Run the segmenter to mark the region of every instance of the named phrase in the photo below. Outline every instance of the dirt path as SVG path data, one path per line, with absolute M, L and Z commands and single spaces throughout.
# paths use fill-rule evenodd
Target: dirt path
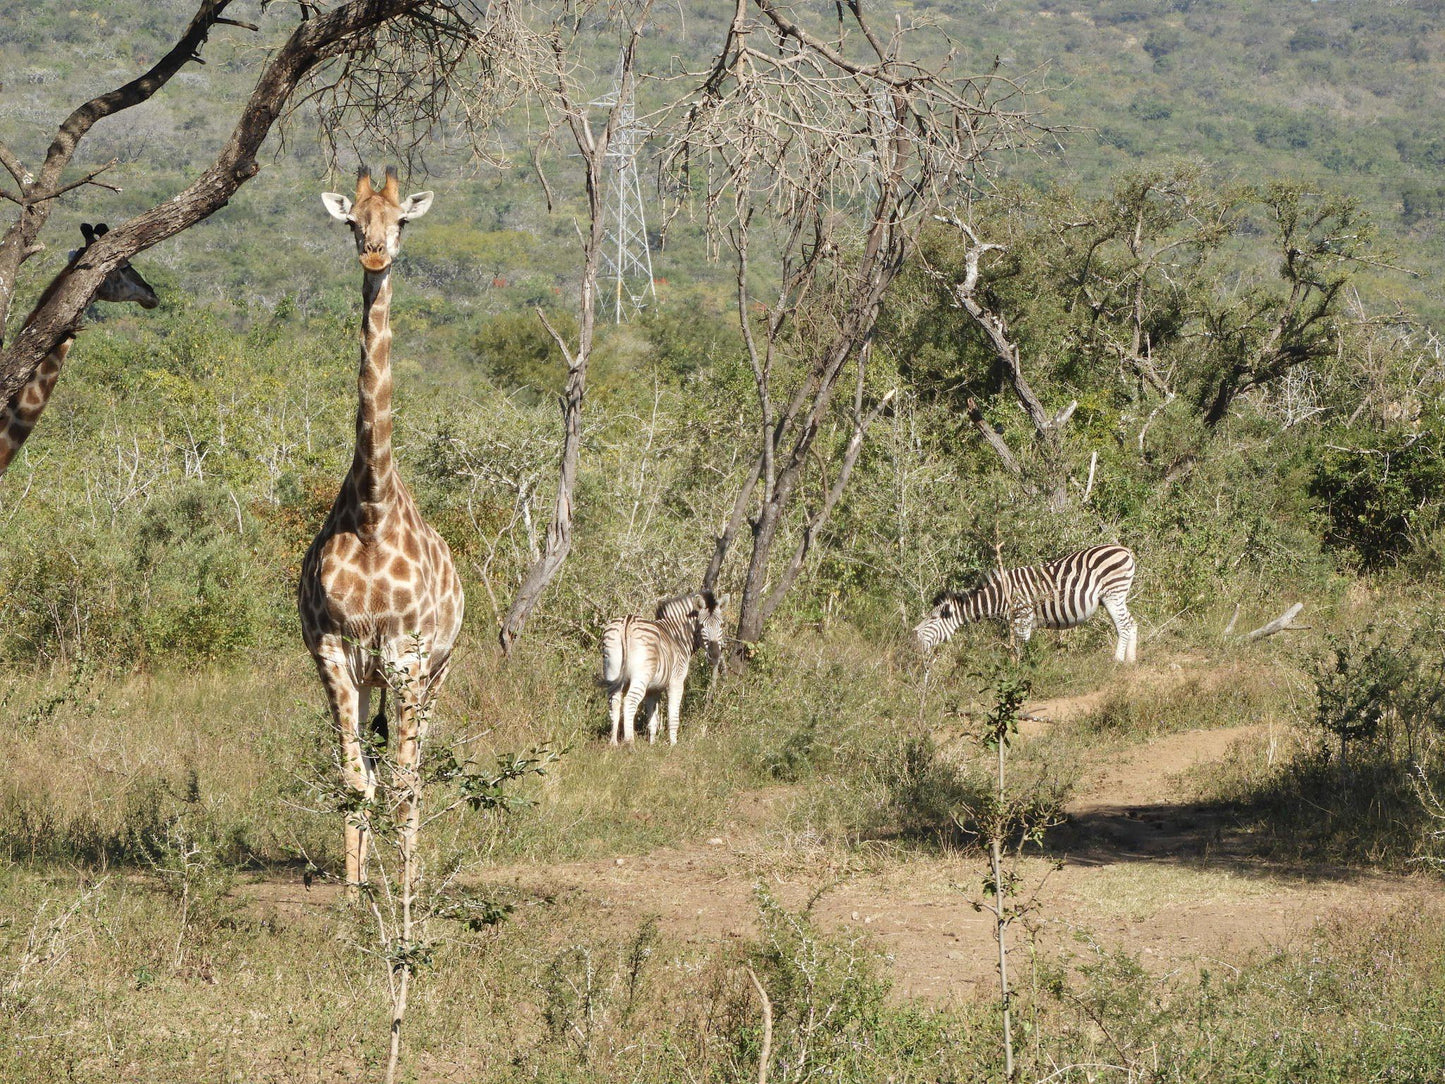
M 1220 760 L 1239 742 L 1263 757 L 1275 736 L 1261 725 L 1175 733 L 1104 756 L 1089 764 L 1067 809 L 1070 821 L 1050 845 L 1062 868 L 1038 858 L 1025 863 L 1023 885 L 1043 884 L 1037 916 L 1043 950 L 1079 954 L 1122 947 L 1163 971 L 1231 960 L 1304 938 L 1316 923 L 1408 904 L 1441 908 L 1440 900 L 1423 881 L 1367 873 L 1286 869 L 1260 858 L 1227 809 L 1191 801 L 1181 777 L 1192 768 Z M 510 888 L 523 898 L 562 899 L 598 915 L 598 923 L 623 932 L 655 915 L 673 935 L 704 942 L 757 935 L 756 887 L 761 883 L 786 906 L 799 909 L 813 899 L 813 913 L 824 927 L 861 935 L 888 954 L 898 994 L 940 1000 L 965 998 L 993 984 L 996 951 L 989 922 L 969 904 L 980 890 L 985 870 L 976 858 L 844 854 L 785 835 L 780 826 L 792 792 L 783 787 L 740 794 L 724 827 L 716 836 L 638 856 L 557 864 L 496 866 L 483 880 Z M 1033 733 L 1091 709 L 1103 693 L 1031 704 Z M 1144 680 L 1172 683 L 1168 672 Z
M 1219 761 L 1241 742 L 1263 757 L 1277 737 L 1262 725 L 1174 733 L 1089 764 L 1067 810 L 1070 822 L 1053 848 L 1063 868 L 1036 859 L 1025 865 L 1025 884 L 1043 882 L 1040 940 L 1048 950 L 1088 954 L 1098 948 L 1124 948 L 1165 970 L 1231 960 L 1305 937 L 1316 923 L 1416 901 L 1440 906 L 1428 885 L 1408 878 L 1355 872 L 1286 870 L 1258 858 L 1227 810 L 1187 800 L 1181 777 L 1197 766 Z M 988 919 L 970 906 L 985 873 L 976 859 L 884 858 L 850 868 L 834 853 L 778 839 L 773 808 L 787 803 L 787 790 L 741 795 L 726 830 L 709 840 L 635 857 L 545 867 L 500 867 L 489 879 L 526 892 L 559 892 L 587 898 L 624 927 L 654 915 L 686 939 L 713 940 L 757 934 L 755 888 L 761 883 L 787 906 L 799 908 L 820 892 L 812 910 L 823 926 L 864 935 L 888 953 L 899 994 L 945 1000 L 964 997 L 993 981 L 996 952 Z M 1107 695 L 1103 691 L 1031 704 L 1026 737 L 1089 712 Z M 1200 677 L 1198 669 L 1175 666 L 1136 678 L 1162 688 Z

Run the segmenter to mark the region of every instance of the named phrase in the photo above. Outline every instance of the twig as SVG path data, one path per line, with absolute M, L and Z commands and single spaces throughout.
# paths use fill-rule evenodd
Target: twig
M 89 184 L 108 189 L 115 192 L 123 191 L 119 186 L 96 180 L 99 175 L 115 166 L 119 160 L 114 158 L 107 163 L 93 170 L 83 177 L 68 183 L 52 191 L 39 196 L 38 199 L 52 199 L 81 186 Z

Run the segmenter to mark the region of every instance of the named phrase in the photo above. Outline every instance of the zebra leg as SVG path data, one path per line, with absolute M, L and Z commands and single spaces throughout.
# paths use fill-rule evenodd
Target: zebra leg
M 610 744 L 616 746 L 620 741 L 622 726 L 623 682 L 619 682 L 609 690 L 609 716 L 611 727 Z
M 658 728 L 658 714 L 660 693 L 655 692 L 647 694 L 642 703 L 642 707 L 649 743 L 655 742 Z
M 646 688 L 645 683 L 635 681 L 629 684 L 624 698 L 623 707 L 623 742 L 630 745 L 635 741 L 635 719 L 639 705 L 646 695 Z
M 685 674 L 668 685 L 668 737 L 669 745 L 676 745 L 680 716 L 680 711 L 684 690 Z
M 1117 638 L 1115 657 L 1116 662 L 1132 663 L 1136 662 L 1137 644 L 1137 624 L 1128 610 L 1125 599 L 1121 595 L 1102 599 L 1105 607 L 1115 627 Z
M 1031 638 L 1035 623 L 1035 614 L 1032 606 L 1016 608 L 1011 616 L 1010 627 L 1012 633 L 1011 646 L 1016 659 L 1022 657 L 1024 647 Z

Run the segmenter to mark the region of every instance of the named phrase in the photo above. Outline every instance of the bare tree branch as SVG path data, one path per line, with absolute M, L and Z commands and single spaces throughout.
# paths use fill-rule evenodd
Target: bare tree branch
M 508 655 L 531 613 L 569 554 L 572 542 L 572 496 L 575 486 L 582 439 L 581 420 L 596 323 L 597 287 L 605 232 L 603 174 L 609 149 L 631 87 L 626 86 L 607 112 L 602 131 L 594 130 L 586 107 L 580 103 L 564 46 L 563 25 L 559 18 L 548 37 L 552 48 L 552 79 L 547 95 L 557 117 L 549 131 L 561 124 L 568 128 L 582 164 L 589 220 L 587 232 L 582 232 L 582 271 L 578 300 L 578 337 L 575 349 L 571 349 L 539 309 L 538 314 L 566 358 L 569 372 L 560 402 L 564 432 L 554 509 L 540 557 L 530 565 L 497 634 L 504 654 Z M 619 77 L 626 85 L 635 78 L 636 49 L 646 8 L 634 23 L 620 54 Z
M 957 74 L 957 51 L 943 34 L 921 46 L 914 41 L 927 27 L 898 20 L 889 34 L 877 33 L 860 3 L 839 4 L 837 40 L 829 40 L 773 0 L 740 0 L 721 51 L 678 127 L 668 161 L 681 176 L 702 167 L 707 178 L 700 209 L 710 237 L 731 247 L 736 255 L 738 316 L 756 391 L 758 448 L 714 547 L 705 582 L 714 584 L 750 507 L 753 544 L 740 596 L 738 640 L 753 643 L 790 589 L 848 481 L 875 412 L 866 412 L 857 394 L 851 423 L 837 417 L 833 396 L 848 364 L 858 363 L 859 388 L 881 302 L 929 216 L 954 199 L 966 199 L 987 183 L 987 152 L 997 145 L 1026 143 L 1032 126 L 1026 115 L 1000 106 L 1018 90 L 993 72 L 979 79 Z M 818 434 L 846 423 L 849 431 L 834 478 L 818 507 L 800 518 L 792 508 L 806 463 L 819 457 Z M 754 255 L 769 253 L 770 301 L 754 296 Z M 774 575 L 770 559 L 779 536 L 797 530 L 790 557 Z
M 435 40 L 437 24 L 448 27 L 447 44 L 465 41 L 476 55 L 495 45 L 494 24 L 505 23 L 505 3 L 493 4 L 497 17 L 475 27 L 483 12 L 468 0 L 352 0 L 303 19 L 266 63 L 229 139 L 211 166 L 184 191 L 120 225 L 95 242 L 48 292 L 17 334 L 0 349 L 0 402 L 9 402 L 50 352 L 76 329 L 79 317 L 107 274 L 135 254 L 191 226 L 223 207 L 241 186 L 260 170 L 255 155 L 277 122 L 293 104 L 303 83 L 343 56 L 342 75 L 369 57 L 406 43 L 406 28 L 427 28 L 411 51 Z M 212 27 L 221 21 L 229 0 L 204 1 L 173 48 L 144 75 L 75 109 L 58 129 L 39 174 L 22 187 L 27 204 L 0 241 L 0 323 L 8 312 L 20 264 L 37 250 L 37 237 L 59 192 L 94 181 L 93 176 L 65 184 L 60 178 L 81 140 L 97 121 L 149 99 L 198 53 Z M 435 93 L 413 75 L 412 107 L 423 112 L 432 107 Z M 26 176 L 13 154 L 5 151 L 5 165 Z M 456 69 L 444 66 L 432 72 L 439 78 Z M 455 50 L 447 53 L 447 64 L 458 63 Z

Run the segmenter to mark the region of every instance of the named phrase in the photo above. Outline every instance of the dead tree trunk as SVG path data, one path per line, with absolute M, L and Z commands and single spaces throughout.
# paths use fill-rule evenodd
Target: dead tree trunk
M 538 308 L 538 315 L 557 344 L 567 364 L 567 379 L 560 401 L 564 430 L 555 501 L 541 556 L 530 565 L 497 635 L 503 651 L 507 656 L 545 590 L 565 562 L 572 545 L 572 505 L 582 438 L 582 416 L 586 390 L 587 372 L 594 341 L 600 261 L 605 236 L 603 171 L 610 143 L 630 91 L 638 33 L 634 30 L 621 55 L 620 76 L 625 88 L 608 112 L 603 130 L 594 132 L 584 104 L 579 103 L 570 76 L 560 30 L 552 35 L 555 70 L 551 92 L 560 115 L 556 125 L 566 124 L 583 167 L 590 227 L 582 233 L 582 277 L 579 289 L 578 335 L 575 348 L 571 348 Z
M 1067 501 L 1067 494 L 1062 431 L 1077 406 L 1076 400 L 1052 415 L 1046 410 L 1024 372 L 1020 348 L 1011 334 L 1005 316 L 978 296 L 979 262 L 984 253 L 994 250 L 1002 251 L 1003 245 L 980 243 L 974 230 L 966 223 L 951 216 L 948 220 L 967 237 L 964 280 L 951 286 L 952 297 L 979 329 L 1005 375 L 1014 396 L 1033 428 L 1043 459 L 1043 485 L 1053 508 L 1062 508 Z M 1006 468 L 1016 476 L 1022 473 L 1017 458 L 998 432 L 989 425 L 971 398 L 968 402 L 970 419 L 998 455 Z
M 823 529 L 844 495 L 870 425 L 889 404 L 892 392 L 867 403 L 871 342 L 883 299 L 925 222 L 948 201 L 971 189 L 991 148 L 1023 142 L 1031 127 L 1025 115 L 1001 110 L 992 72 L 966 79 L 910 56 L 915 30 L 900 23 L 879 32 L 859 3 L 844 4 L 825 26 L 767 0 L 737 0 L 727 39 L 676 141 L 672 161 L 682 173 L 703 164 L 707 183 L 703 208 L 711 236 L 730 245 L 736 256 L 739 324 L 756 385 L 758 445 L 714 543 L 704 583 L 714 587 L 745 525 L 753 539 L 740 592 L 737 658 L 763 635 L 764 626 L 796 583 Z M 836 471 L 810 512 L 797 510 L 805 465 L 820 455 L 819 435 L 835 428 L 848 433 L 838 444 Z M 771 227 L 769 303 L 754 297 L 751 261 L 764 247 L 754 243 L 754 212 Z M 851 416 L 835 409 L 835 392 L 849 364 L 857 365 Z M 795 531 L 786 560 L 776 567 L 774 550 Z

